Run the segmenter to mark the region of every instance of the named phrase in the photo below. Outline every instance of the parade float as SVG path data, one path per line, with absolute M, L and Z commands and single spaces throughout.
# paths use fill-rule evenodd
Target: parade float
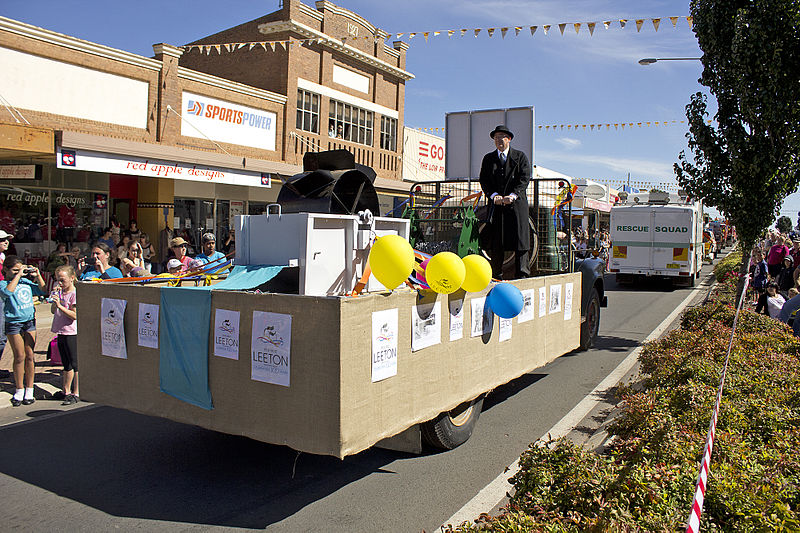
M 169 287 L 144 281 L 83 283 L 78 286 L 82 395 L 86 400 L 310 452 L 343 458 L 375 445 L 420 452 L 423 442 L 446 450 L 460 445 L 472 434 L 485 393 L 592 341 L 596 333 L 604 287 L 595 266 L 574 263 L 552 216 L 567 183 L 531 183 L 531 209 L 550 221 L 535 228 L 539 252 L 533 260 L 535 277 L 507 282 L 491 281 L 491 270 L 480 248 L 481 222 L 474 214 L 476 182 L 438 183 L 438 193 L 414 186 L 405 218 L 379 217 L 372 170 L 354 164 L 351 156 L 316 154 L 303 163 L 306 171 L 286 181 L 276 204 L 264 215 L 236 216 L 237 245 L 234 269 L 226 279 L 206 287 Z

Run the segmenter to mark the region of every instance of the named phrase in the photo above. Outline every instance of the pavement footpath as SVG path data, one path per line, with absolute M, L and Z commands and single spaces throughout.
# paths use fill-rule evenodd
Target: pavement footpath
M 47 358 L 47 350 L 48 346 L 55 335 L 50 331 L 53 317 L 50 304 L 45 301 L 36 305 L 36 314 L 37 334 L 34 352 L 36 364 L 35 385 L 34 396 L 37 400 L 50 399 L 55 392 L 60 391 L 62 365 L 53 365 Z M 10 375 L 6 377 L 0 377 L 0 409 L 12 407 L 10 400 L 14 391 L 13 377 Z M 7 344 L 0 360 L 0 375 L 4 375 L 3 370 L 11 372 L 13 356 L 11 346 Z

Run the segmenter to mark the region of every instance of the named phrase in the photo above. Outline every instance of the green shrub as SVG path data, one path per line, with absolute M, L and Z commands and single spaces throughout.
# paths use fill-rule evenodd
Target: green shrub
M 609 427 L 614 439 L 604 455 L 595 455 L 565 440 L 534 443 L 520 456 L 521 470 L 511 479 L 515 492 L 508 507 L 498 517 L 482 516 L 475 523 L 457 527 L 456 531 L 674 531 L 685 527 L 693 498 L 696 479 L 730 336 L 734 313 L 732 305 L 718 298 L 683 314 L 681 328 L 646 346 L 639 359 L 644 377 L 642 390 L 621 389 L 622 413 Z M 718 422 L 709 481 L 701 524 L 702 531 L 800 531 L 800 371 L 800 343 L 781 322 L 745 310 L 739 315 Z
M 721 281 L 731 274 L 738 274 L 742 259 L 742 250 L 738 247 L 729 253 L 721 260 L 717 264 L 714 268 L 714 274 L 717 280 Z

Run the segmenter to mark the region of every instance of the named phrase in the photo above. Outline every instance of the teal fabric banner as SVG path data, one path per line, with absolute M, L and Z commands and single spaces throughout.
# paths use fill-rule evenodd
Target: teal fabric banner
M 281 272 L 284 266 L 261 265 L 239 265 L 234 267 L 232 271 L 226 279 L 210 287 L 213 290 L 246 290 L 255 288 L 271 280 Z
M 160 382 L 160 390 L 174 397 L 207 410 L 213 409 L 208 377 L 208 349 L 210 328 L 211 294 L 209 287 L 163 287 L 160 291 L 161 309 L 159 314 Z

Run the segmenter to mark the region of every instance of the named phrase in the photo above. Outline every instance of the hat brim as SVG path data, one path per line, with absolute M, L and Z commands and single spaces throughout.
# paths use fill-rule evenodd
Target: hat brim
M 514 134 L 509 130 L 505 128 L 495 128 L 490 134 L 490 138 L 494 139 L 494 136 L 498 133 L 503 133 L 508 134 L 509 138 L 513 140 Z

